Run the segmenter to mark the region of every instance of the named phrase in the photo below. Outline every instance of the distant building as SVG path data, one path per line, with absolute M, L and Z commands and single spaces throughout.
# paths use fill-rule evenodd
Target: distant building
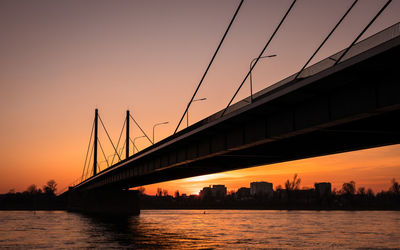
M 292 202 L 292 204 L 301 205 L 308 205 L 312 204 L 315 200 L 315 189 L 311 188 L 304 188 L 300 190 L 293 190 L 288 193 L 288 198 L 289 202 Z
M 240 187 L 236 193 L 236 198 L 239 199 L 243 199 L 249 197 L 250 197 L 250 188 L 242 187 L 241 188 Z
M 330 195 L 331 193 L 331 183 L 327 182 L 322 182 L 320 183 L 315 183 L 315 190 L 317 197 L 325 197 Z
M 267 196 L 271 198 L 273 195 L 273 184 L 268 182 L 252 182 L 250 185 L 250 194 L 253 196 Z
M 213 185 L 211 190 L 212 192 L 212 196 L 215 197 L 221 198 L 226 196 L 227 192 L 227 187 L 226 189 L 225 185 Z
M 225 185 L 212 185 L 214 186 L 205 187 L 201 190 L 199 195 L 201 199 L 203 199 L 207 197 L 221 198 L 225 197 L 227 193 L 227 187 L 226 189 Z
M 203 199 L 207 197 L 211 197 L 212 196 L 212 192 L 211 187 L 205 187 L 200 191 L 199 195 L 201 199 Z

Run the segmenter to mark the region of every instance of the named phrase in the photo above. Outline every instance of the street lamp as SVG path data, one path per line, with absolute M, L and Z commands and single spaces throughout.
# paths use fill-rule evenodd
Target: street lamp
M 153 126 L 153 145 L 155 141 L 154 139 L 155 139 L 154 135 L 155 127 L 159 125 L 167 124 L 170 122 L 160 122 L 162 123 L 158 123 Z
M 203 101 L 208 99 L 206 98 L 202 98 L 198 99 L 194 99 L 192 102 L 192 103 L 198 101 Z M 189 109 L 188 107 L 187 114 L 187 128 L 189 125 Z
M 253 102 L 253 98 L 252 83 L 252 66 L 254 62 L 257 58 L 254 58 L 250 63 L 250 98 L 251 98 L 250 100 L 251 104 Z M 274 53 L 273 55 L 261 56 L 260 59 L 265 58 L 275 57 L 276 56 Z
M 133 155 L 136 147 L 137 149 L 135 142 L 137 139 L 143 138 L 146 136 L 142 135 L 144 136 L 139 136 L 134 138 L 132 142 L 133 144 Z

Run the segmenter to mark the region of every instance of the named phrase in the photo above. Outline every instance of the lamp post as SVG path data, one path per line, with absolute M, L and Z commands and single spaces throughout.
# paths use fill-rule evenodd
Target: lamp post
M 155 127 L 160 125 L 167 124 L 170 122 L 162 122 L 155 124 L 153 127 L 153 145 L 155 141 L 155 134 L 154 136 Z
M 198 99 L 194 99 L 192 102 L 192 103 L 198 101 L 203 101 L 208 99 L 206 98 L 202 98 Z M 187 128 L 189 125 L 189 108 L 187 111 Z
M 252 84 L 252 66 L 254 62 L 257 58 L 254 58 L 250 63 L 250 103 L 254 102 L 253 101 L 253 97 Z M 273 55 L 261 56 L 260 59 L 265 58 L 275 57 L 276 56 L 274 53 Z
M 134 138 L 132 142 L 133 144 L 133 155 L 136 147 L 137 149 L 135 142 L 137 139 L 143 138 L 146 136 L 142 135 L 144 136 L 139 136 Z

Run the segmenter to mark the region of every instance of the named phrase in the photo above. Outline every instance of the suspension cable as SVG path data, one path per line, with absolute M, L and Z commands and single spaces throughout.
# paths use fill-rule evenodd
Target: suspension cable
M 326 38 L 323 41 L 317 49 L 313 54 L 308 60 L 306 63 L 297 74 L 294 79 L 295 80 L 296 80 L 306 67 L 318 52 L 337 28 L 348 14 L 358 1 L 359 0 L 355 0 L 350 7 L 330 32 Z
M 129 115 L 132 119 L 134 122 L 145 136 L 149 141 L 153 146 L 154 144 L 147 135 L 144 131 L 136 121 L 130 113 Z
M 89 158 L 88 166 L 86 170 L 85 178 L 86 180 L 89 173 L 90 169 L 89 171 L 90 168 L 89 167 L 91 163 L 92 159 L 92 157 L 94 149 L 94 145 L 92 145 L 92 147 L 91 152 Z
M 81 180 L 83 179 L 84 171 L 85 173 L 86 165 L 87 161 L 89 152 L 92 139 L 94 128 L 94 123 L 95 121 L 93 120 L 91 132 L 88 146 L 85 159 L 83 171 L 82 173 Z
M 244 0 L 241 0 L 224 34 L 222 38 L 207 67 L 200 81 L 197 86 L 197 87 L 188 104 L 173 134 L 175 134 L 180 126 L 183 119 L 187 113 L 188 110 L 199 89 L 213 62 L 228 33 L 240 9 L 242 5 Z
M 344 52 L 336 61 L 334 65 L 337 65 L 341 60 L 348 52 L 353 46 L 367 30 L 381 14 L 392 1 L 393 0 L 388 0 L 386 3 L 374 17 L 367 25 L 362 31 L 351 44 Z
M 110 142 L 118 156 L 118 157 L 121 162 L 121 159 L 112 141 L 106 128 L 102 120 L 100 115 L 99 114 L 99 119 L 103 127 L 103 128 L 105 131 L 107 135 L 109 140 L 110 140 Z
M 107 164 L 107 168 L 108 167 L 110 166 L 108 162 L 107 158 L 104 152 L 103 148 L 99 139 L 98 138 L 99 145 L 101 150 L 103 154 L 103 158 L 104 157 Z
M 116 148 L 120 147 L 119 146 L 120 141 L 122 137 L 123 132 L 127 121 L 126 120 L 125 118 L 124 121 L 121 131 L 117 144 Z M 115 156 L 115 155 L 114 153 L 111 164 L 112 166 Z M 122 153 L 121 154 L 122 156 Z
M 288 9 L 273 33 L 266 44 L 262 50 L 254 63 L 246 75 L 242 82 L 239 86 L 239 88 L 238 88 L 226 107 L 223 111 L 221 115 L 221 117 L 224 115 L 227 110 L 239 91 L 249 76 L 253 69 L 257 64 L 260 58 L 264 53 L 266 49 L 272 40 L 279 29 L 291 10 L 293 6 L 297 0 L 294 0 Z
M 61 189 L 56 193 L 61 194 L 68 190 L 69 187 L 75 186 L 77 181 L 81 180 L 82 182 L 81 177 L 79 177 L 77 178 L 69 184 L 68 185 Z
M 130 138 L 129 138 L 132 143 L 134 147 L 134 149 L 135 147 L 138 153 L 139 151 L 139 150 L 135 144 L 134 143 L 132 139 Z
M 126 141 L 124 141 L 123 145 L 120 150 L 120 154 L 122 155 L 122 153 L 125 147 L 126 143 Z
M 123 150 L 126 143 L 125 141 L 123 145 L 120 150 L 119 148 L 118 150 L 118 146 L 117 145 L 117 149 L 122 156 L 122 154 Z M 113 165 L 113 161 L 114 161 L 115 154 L 114 153 L 113 158 L 111 163 L 111 167 Z

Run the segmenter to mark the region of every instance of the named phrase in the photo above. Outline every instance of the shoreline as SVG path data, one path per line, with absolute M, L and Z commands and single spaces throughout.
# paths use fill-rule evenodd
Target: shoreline
M 280 208 L 282 209 L 276 208 L 144 208 L 139 210 L 142 210 L 140 211 L 149 210 L 241 210 L 245 211 L 246 210 L 251 211 L 258 210 L 281 211 L 400 211 L 400 209 L 390 209 L 384 208 L 380 209 L 378 208 L 338 208 L 318 209 L 308 208 L 310 209 L 304 208 Z M 0 208 L 0 211 L 69 211 L 66 209 L 34 209 L 14 208 L 16 209 L 10 208 Z

